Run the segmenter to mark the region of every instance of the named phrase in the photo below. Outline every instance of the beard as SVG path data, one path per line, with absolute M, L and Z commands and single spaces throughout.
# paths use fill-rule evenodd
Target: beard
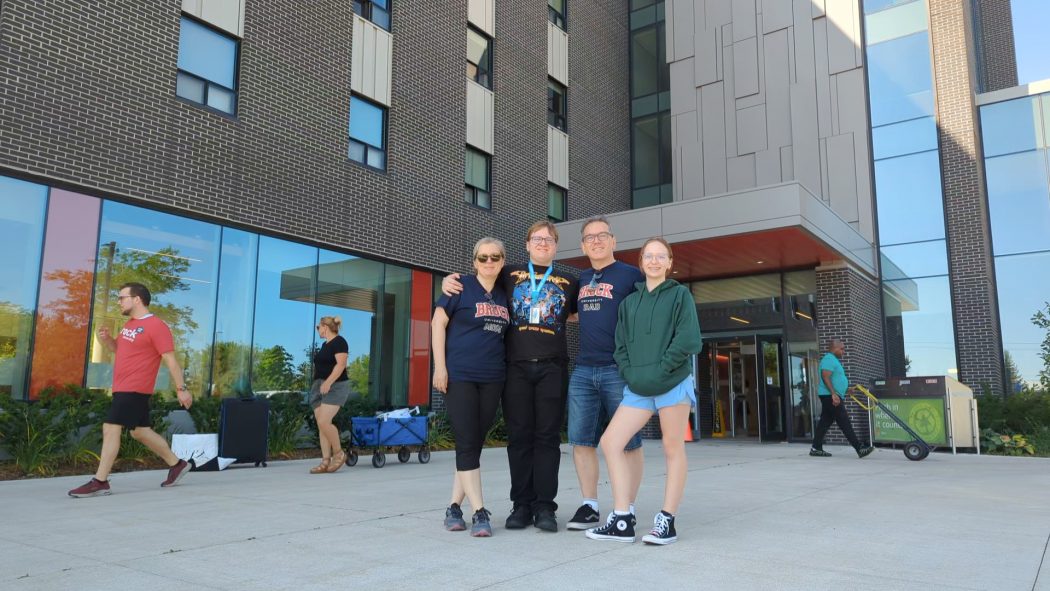
M 131 314 L 131 310 L 129 309 L 125 310 L 121 310 L 121 315 L 124 316 L 128 316 Z

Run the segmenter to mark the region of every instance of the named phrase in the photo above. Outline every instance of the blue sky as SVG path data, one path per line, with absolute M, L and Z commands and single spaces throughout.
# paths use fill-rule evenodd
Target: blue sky
M 1050 78 L 1050 36 L 1046 33 L 1050 24 L 1050 0 L 1012 0 L 1013 22 L 1016 52 L 1018 63 L 1018 77 L 1020 85 Z

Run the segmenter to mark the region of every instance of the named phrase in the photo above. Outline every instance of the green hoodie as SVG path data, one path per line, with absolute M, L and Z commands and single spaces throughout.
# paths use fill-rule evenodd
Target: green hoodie
M 614 356 L 620 372 L 632 392 L 645 396 L 663 395 L 692 374 L 690 355 L 699 353 L 701 349 L 701 337 L 695 302 L 689 289 L 672 279 L 667 279 L 652 291 L 648 291 L 645 281 L 636 284 L 637 290 L 626 297 L 619 307 L 615 337 L 616 347 Z

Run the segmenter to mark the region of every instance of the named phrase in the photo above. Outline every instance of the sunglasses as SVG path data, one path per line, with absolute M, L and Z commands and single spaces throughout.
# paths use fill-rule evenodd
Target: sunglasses
M 486 263 L 490 261 L 497 262 L 501 261 L 503 258 L 503 254 L 494 254 L 490 255 L 484 254 L 476 256 L 476 260 L 481 263 Z

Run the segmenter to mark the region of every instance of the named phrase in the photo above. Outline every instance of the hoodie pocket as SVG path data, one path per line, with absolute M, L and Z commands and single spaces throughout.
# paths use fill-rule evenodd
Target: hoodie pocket
M 632 391 L 638 394 L 650 396 L 661 394 L 670 389 L 667 385 L 670 377 L 669 373 L 663 370 L 659 361 L 648 364 L 629 367 L 624 376 L 625 380 Z

